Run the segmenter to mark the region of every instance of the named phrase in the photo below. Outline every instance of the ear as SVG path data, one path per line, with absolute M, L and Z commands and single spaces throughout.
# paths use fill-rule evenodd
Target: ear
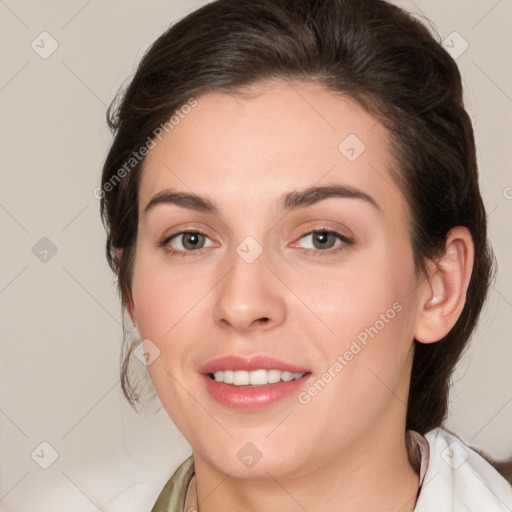
M 137 318 L 136 311 L 134 306 L 133 299 L 130 294 L 130 297 L 127 304 L 125 304 L 126 309 L 129 315 L 133 325 L 136 329 L 138 329 L 137 324 Z M 120 262 L 123 256 L 123 249 L 117 248 L 115 250 L 115 254 L 119 262 Z
M 458 226 L 449 231 L 446 241 L 444 254 L 432 264 L 428 279 L 423 285 L 419 295 L 418 313 L 414 335 L 415 339 L 423 343 L 432 343 L 440 340 L 447 335 L 458 319 L 465 305 L 466 295 L 472 272 L 474 256 L 474 247 L 471 235 L 468 229 L 462 226 Z

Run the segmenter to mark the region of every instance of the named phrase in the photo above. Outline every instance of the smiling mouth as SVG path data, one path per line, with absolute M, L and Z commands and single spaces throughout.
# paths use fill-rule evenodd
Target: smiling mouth
M 311 372 L 293 373 L 276 369 L 258 369 L 253 371 L 235 370 L 223 370 L 208 374 L 209 378 L 217 382 L 242 387 L 257 387 L 280 383 L 281 382 L 290 382 L 302 378 Z

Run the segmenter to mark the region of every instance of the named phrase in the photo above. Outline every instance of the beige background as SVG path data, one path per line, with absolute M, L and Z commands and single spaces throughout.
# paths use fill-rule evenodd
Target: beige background
M 113 280 L 104 257 L 104 233 L 99 216 L 99 204 L 91 192 L 99 183 L 101 166 L 111 139 L 104 120 L 106 108 L 121 84 L 133 71 L 144 50 L 171 22 L 204 3 L 199 0 L 103 1 L 56 1 L 0 0 L 0 83 L 2 188 L 0 194 L 0 221 L 2 228 L 2 254 L 0 280 L 1 325 L 0 466 L 0 511 L 148 511 L 165 480 L 191 450 L 163 411 L 154 405 L 140 417 L 130 409 L 119 390 L 118 361 L 121 336 L 120 311 Z M 468 108 L 475 123 L 483 194 L 489 213 L 490 233 L 501 269 L 472 345 L 456 371 L 448 423 L 467 443 L 483 448 L 496 457 L 512 456 L 512 340 L 512 247 L 509 227 L 512 216 L 511 134 L 512 118 L 512 85 L 510 35 L 512 28 L 512 0 L 418 0 L 399 3 L 415 12 L 423 12 L 434 22 L 441 37 L 458 51 L 470 46 L 456 59 L 464 75 Z M 46 60 L 39 55 L 51 49 L 52 40 L 41 32 L 47 31 L 59 46 Z M 53 449 L 59 456 L 47 470 L 39 466 L 50 463 Z M 57 251 L 53 256 L 48 241 L 39 242 L 46 236 Z M 47 248 L 46 263 L 40 260 Z

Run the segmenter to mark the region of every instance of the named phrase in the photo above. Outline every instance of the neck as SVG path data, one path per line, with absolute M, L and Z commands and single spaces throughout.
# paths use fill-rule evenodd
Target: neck
M 217 471 L 197 454 L 194 454 L 196 473 L 198 512 L 210 512 L 225 510 L 256 512 L 289 512 L 303 510 L 310 512 L 347 512 L 355 510 L 378 512 L 410 512 L 414 508 L 419 481 L 419 476 L 409 462 L 405 436 L 400 431 L 392 436 L 376 436 L 373 431 L 369 437 L 342 453 L 336 454 L 320 468 L 309 474 L 289 479 L 284 475 L 275 476 L 268 473 L 269 478 L 254 480 L 235 478 Z

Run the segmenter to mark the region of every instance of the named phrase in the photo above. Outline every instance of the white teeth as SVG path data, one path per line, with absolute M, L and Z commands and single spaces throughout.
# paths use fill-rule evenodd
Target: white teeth
M 214 374 L 214 381 L 221 382 L 228 384 L 232 384 L 236 386 L 245 386 L 249 385 L 256 386 L 271 384 L 281 381 L 287 382 L 301 378 L 305 373 L 293 373 L 276 369 L 267 370 L 262 369 L 251 371 L 231 371 L 233 370 L 217 371 Z
M 268 379 L 267 375 L 267 371 L 263 369 L 259 370 L 249 372 L 242 372 L 248 374 L 249 382 L 252 385 L 263 385 L 267 384 Z
M 237 386 L 245 385 L 249 385 L 249 372 L 243 371 L 234 371 L 233 376 L 233 384 Z
M 268 383 L 276 383 L 280 381 L 281 379 L 281 370 L 272 369 L 267 371 L 268 379 Z

